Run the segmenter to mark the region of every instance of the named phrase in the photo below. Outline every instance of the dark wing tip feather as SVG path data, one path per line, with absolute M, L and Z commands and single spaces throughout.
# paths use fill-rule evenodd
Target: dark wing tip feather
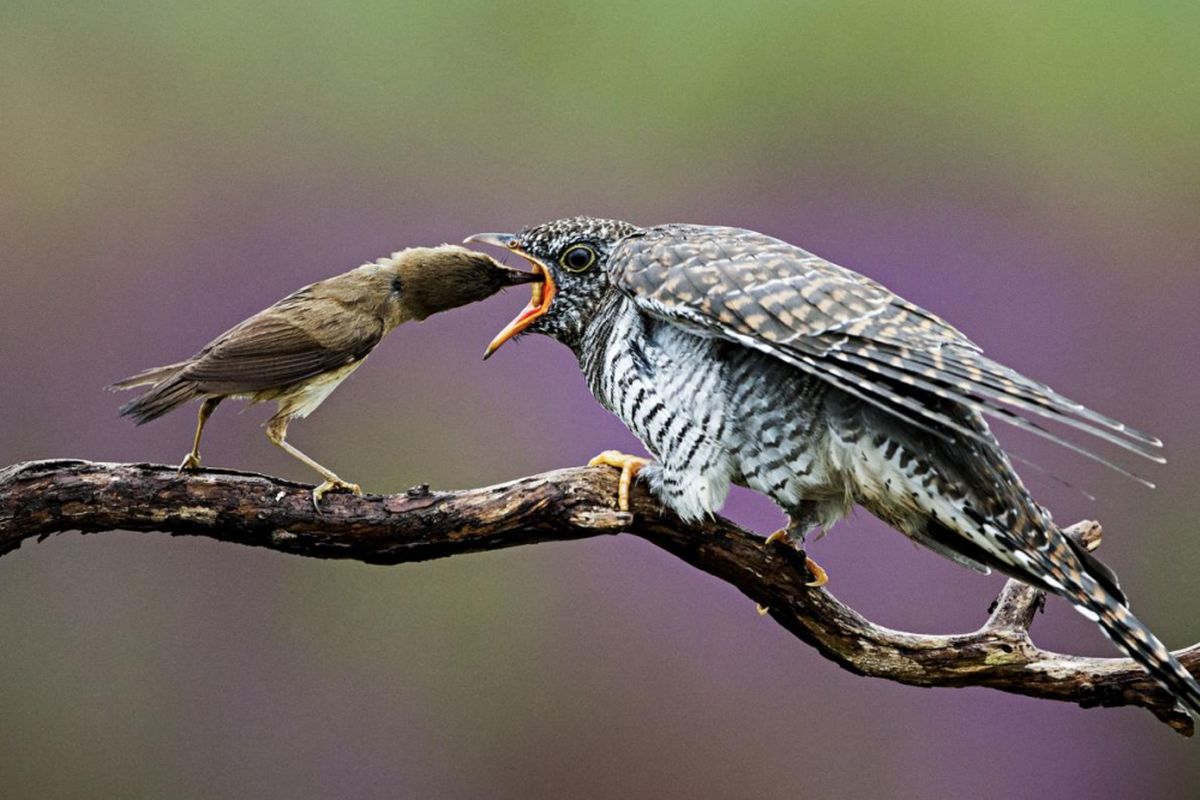
M 919 400 L 923 392 L 998 418 L 1094 460 L 1143 485 L 1153 487 L 1153 483 L 1027 419 L 1037 415 L 1077 429 L 1160 464 L 1166 460 L 1147 448 L 1161 448 L 1162 441 L 1089 409 L 983 356 L 976 345 L 939 317 L 892 294 L 876 282 L 773 238 L 740 229 L 664 226 L 620 247 L 610 260 L 609 271 L 614 284 L 648 312 L 679 323 L 698 326 L 774 356 L 817 375 L 833 385 L 904 420 L 944 437 L 954 433 L 991 443 L 990 434 L 970 430 Z
M 837 353 L 838 359 L 865 369 L 864 378 L 868 374 L 876 374 L 963 405 L 973 410 L 1002 420 L 1013 426 L 1034 434 L 1096 462 L 1148 488 L 1156 488 L 1155 484 L 1100 455 L 1054 433 L 1008 408 L 987 403 L 977 398 L 950 390 L 901 370 L 869 361 L 864 366 L 858 359 L 843 353 Z M 1151 461 L 1162 464 L 1165 460 L 1161 456 L 1144 452 L 1134 444 L 1110 435 L 1100 429 L 1093 428 L 1070 418 L 1061 417 L 1058 421 L 1077 427 L 1116 444 Z M 914 407 L 931 417 L 937 413 L 917 403 Z M 897 397 L 903 397 L 889 388 L 888 393 Z M 878 382 L 886 387 L 887 382 Z
M 997 401 L 1073 425 L 1154 460 L 1153 456 L 1136 447 L 1129 447 L 1129 440 L 1145 447 L 1162 448 L 1161 440 L 1089 408 L 978 353 L 955 346 L 939 348 L 932 351 L 859 337 L 847 337 L 833 340 L 829 351 L 848 351 L 866 367 L 870 361 L 915 377 L 933 381 L 946 390 L 967 396 L 980 395 L 977 399 L 990 403 Z M 1114 439 L 1107 431 L 1121 435 Z

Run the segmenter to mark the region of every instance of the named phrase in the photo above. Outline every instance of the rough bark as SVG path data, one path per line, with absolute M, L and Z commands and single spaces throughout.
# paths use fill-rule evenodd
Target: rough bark
M 262 475 L 213 470 L 183 474 L 168 466 L 59 460 L 21 463 L 0 471 L 0 555 L 18 547 L 23 540 L 74 530 L 89 534 L 117 529 L 200 536 L 317 558 L 344 558 L 379 564 L 397 564 L 548 541 L 561 541 L 624 533 L 640 537 L 731 585 L 762 606 L 780 625 L 844 668 L 860 674 L 921 686 L 983 686 L 1017 694 L 1094 706 L 1137 706 L 1146 708 L 1179 733 L 1192 736 L 1193 722 L 1149 676 L 1130 660 L 1081 657 L 1041 650 L 1027 636 L 1042 594 L 1016 581 L 1008 581 L 982 628 L 961 635 L 929 635 L 900 632 L 875 625 L 822 589 L 810 589 L 803 557 L 786 545 L 763 546 L 763 538 L 721 518 L 689 526 L 663 510 L 640 486 L 633 492 L 631 513 L 614 510 L 618 472 L 607 468 L 574 468 L 534 475 L 491 487 L 452 492 L 434 492 L 422 486 L 397 495 L 356 497 L 342 494 L 325 496 L 320 514 L 313 510 L 310 487 Z M 1100 542 L 1100 525 L 1083 521 L 1067 530 L 1093 549 Z M 1200 675 L 1200 644 L 1177 653 L 1189 671 Z

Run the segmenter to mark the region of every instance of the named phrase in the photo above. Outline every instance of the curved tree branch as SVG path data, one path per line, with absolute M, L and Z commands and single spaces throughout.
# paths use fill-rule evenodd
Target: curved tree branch
M 574 468 L 530 476 L 497 486 L 454 492 L 430 492 L 426 486 L 389 496 L 328 495 L 319 514 L 313 511 L 310 487 L 260 475 L 220 470 L 183 474 L 168 466 L 59 460 L 21 463 L 0 471 L 0 555 L 18 547 L 23 540 L 73 530 L 89 533 L 120 529 L 200 536 L 318 558 L 347 558 L 377 564 L 396 564 L 547 541 L 562 541 L 622 533 L 638 536 L 731 585 L 762 606 L 786 629 L 849 671 L 918 686 L 983 686 L 1018 694 L 1094 706 L 1140 706 L 1148 709 L 1178 732 L 1191 736 L 1192 722 L 1139 666 L 1126 659 L 1087 658 L 1041 650 L 1027 636 L 1042 594 L 1014 580 L 1005 585 L 988 620 L 978 631 L 959 635 L 918 635 L 876 626 L 823 589 L 808 589 L 804 558 L 789 546 L 764 546 L 762 538 L 722 518 L 689 526 L 666 512 L 640 487 L 633 493 L 631 514 L 614 510 L 617 472 L 604 468 Z M 1084 521 L 1067 530 L 1090 548 L 1100 544 L 1100 525 Z M 1200 675 L 1200 644 L 1177 653 L 1189 671 Z

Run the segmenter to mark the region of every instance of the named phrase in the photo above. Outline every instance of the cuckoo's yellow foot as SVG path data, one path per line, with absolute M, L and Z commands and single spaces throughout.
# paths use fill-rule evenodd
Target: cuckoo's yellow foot
M 633 479 L 642 468 L 651 463 L 649 459 L 623 453 L 616 450 L 606 450 L 589 460 L 588 466 L 609 466 L 619 468 L 621 472 L 619 480 L 618 499 L 618 508 L 622 511 L 629 511 L 629 494 Z
M 806 587 L 817 588 L 822 587 L 828 583 L 828 574 L 819 564 L 805 553 L 805 559 L 806 567 L 814 580 L 805 583 Z M 796 546 L 788 530 L 784 528 L 776 531 L 767 537 L 764 542 L 764 547 L 781 542 L 786 545 Z

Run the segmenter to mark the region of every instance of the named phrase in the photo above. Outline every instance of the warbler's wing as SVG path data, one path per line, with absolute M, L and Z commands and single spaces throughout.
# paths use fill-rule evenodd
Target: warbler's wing
M 301 290 L 231 329 L 202 350 L 181 373 L 181 377 L 193 381 L 205 392 L 216 394 L 238 394 L 262 391 L 301 381 L 361 360 L 377 345 L 384 333 L 383 321 L 376 316 L 355 312 L 333 299 L 313 296 L 311 292 Z
M 1163 460 L 1146 449 L 1162 445 L 1158 440 L 1093 411 L 984 356 L 979 347 L 941 318 L 895 295 L 877 282 L 773 237 L 741 229 L 670 224 L 648 229 L 623 240 L 609 257 L 610 280 L 645 311 L 660 318 L 763 351 L 817 375 L 833 385 L 896 416 L 947 435 L 948 431 L 970 438 L 988 440 L 986 432 L 962 424 L 961 416 L 944 414 L 939 404 L 922 401 L 930 394 L 998 418 L 1095 459 L 1126 474 L 1121 468 L 1042 427 L 1029 417 L 1048 418 L 1109 441 L 1154 461 Z

